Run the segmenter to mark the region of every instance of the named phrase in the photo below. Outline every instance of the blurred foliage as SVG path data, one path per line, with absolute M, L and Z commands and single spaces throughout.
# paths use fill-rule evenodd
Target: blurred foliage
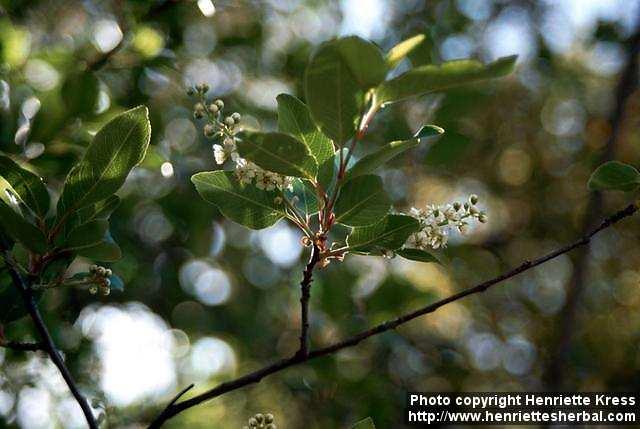
M 435 145 L 406 152 L 381 173 L 397 210 L 479 194 L 490 221 L 444 251 L 447 265 L 356 257 L 318 273 L 311 291 L 311 343 L 319 346 L 445 296 L 578 237 L 589 194 L 587 180 L 611 131 L 608 118 L 614 105 L 613 90 L 625 59 L 625 41 L 632 33 L 639 2 L 532 2 L 524 0 L 350 1 L 152 1 L 0 0 L 0 148 L 48 180 L 47 186 L 56 196 L 71 165 L 81 156 L 96 130 L 117 114 L 143 103 L 150 109 L 152 144 L 142 165 L 134 171 L 119 194 L 123 201 L 112 217 L 112 234 L 123 250 L 123 258 L 109 267 L 123 279 L 125 291 L 101 298 L 73 289 L 48 291 L 40 302 L 45 318 L 80 385 L 114 428 L 147 421 L 182 387 L 194 382 L 194 394 L 293 352 L 297 346 L 298 284 L 306 254 L 300 253 L 299 234 L 283 224 L 254 233 L 228 221 L 197 195 L 188 177 L 215 165 L 210 145 L 193 123 L 185 87 L 204 80 L 232 111 L 240 111 L 248 124 L 268 131 L 276 128 L 276 95 L 285 91 L 302 98 L 303 71 L 313 47 L 334 35 L 357 33 L 376 42 L 385 51 L 405 38 L 424 33 L 427 40 L 406 59 L 415 66 L 469 56 L 488 61 L 510 54 L 520 54 L 517 72 L 509 78 L 397 103 L 382 110 L 356 155 L 362 157 L 390 141 L 401 140 L 427 122 L 443 127 L 447 132 Z M 188 411 L 168 423 L 167 427 L 239 428 L 256 412 L 270 412 L 283 428 L 346 427 L 370 415 L 379 427 L 394 427 L 402 418 L 406 390 L 541 390 L 573 266 L 570 254 L 484 293 L 453 304 L 396 331 L 372 339 L 351 350 L 292 369 Z M 637 343 L 640 336 L 640 254 L 634 218 L 594 239 L 588 263 L 588 277 L 565 378 L 572 389 L 633 391 L 639 389 Z M 82 417 L 52 366 L 41 356 L 0 350 L 0 425 L 30 427 L 83 427 Z M 638 167 L 638 97 L 631 96 L 614 158 Z M 24 340 L 35 337 L 29 320 L 22 320 L 4 327 L 6 338 Z M 618 210 L 629 196 L 614 192 L 605 196 L 606 211 Z M 71 270 L 85 270 L 88 261 L 78 260 Z

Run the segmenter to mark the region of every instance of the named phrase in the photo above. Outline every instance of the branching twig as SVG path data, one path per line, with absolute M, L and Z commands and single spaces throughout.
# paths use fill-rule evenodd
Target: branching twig
M 638 209 L 637 204 L 631 204 L 624 209 L 607 218 L 596 228 L 575 242 L 565 246 L 532 261 L 525 261 L 517 267 L 499 276 L 469 288 L 417 310 L 381 324 L 346 339 L 323 348 L 310 351 L 305 357 L 297 353 L 289 358 L 278 361 L 263 368 L 238 378 L 221 384 L 214 388 L 192 398 L 179 402 L 172 401 L 151 424 L 149 428 L 159 428 L 169 419 L 186 410 L 206 401 L 251 384 L 259 382 L 265 377 L 272 374 L 313 359 L 333 354 L 343 349 L 354 346 L 366 339 L 393 329 L 421 316 L 434 312 L 441 307 L 470 295 L 486 291 L 489 288 L 530 269 L 543 264 L 557 257 L 589 243 L 592 237 L 601 231 L 634 214 Z
M 2 241 L 0 244 L 1 251 L 13 283 L 21 295 L 25 306 L 34 324 L 42 342 L 42 346 L 58 369 L 69 388 L 72 394 L 80 406 L 86 419 L 88 424 L 91 429 L 98 429 L 98 425 L 95 419 L 91 408 L 86 400 L 80 392 L 77 386 L 56 347 L 40 313 L 35 299 L 24 278 L 15 267 L 8 246 Z

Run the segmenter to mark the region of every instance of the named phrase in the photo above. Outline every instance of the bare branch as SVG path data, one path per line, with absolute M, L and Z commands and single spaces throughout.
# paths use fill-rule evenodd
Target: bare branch
M 309 307 L 310 293 L 313 271 L 320 258 L 320 250 L 316 244 L 313 244 L 310 258 L 303 272 L 303 279 L 300 284 L 301 288 L 301 295 L 300 299 L 301 309 L 300 345 L 297 354 L 302 357 L 306 357 L 308 353 L 308 341 L 309 319 Z
M 324 356 L 333 354 L 343 349 L 355 346 L 364 340 L 371 337 L 393 329 L 421 316 L 434 312 L 441 307 L 470 295 L 483 292 L 495 285 L 514 277 L 523 272 L 540 265 L 589 243 L 592 237 L 599 232 L 632 215 L 638 211 L 638 205 L 632 204 L 622 210 L 607 218 L 596 228 L 578 240 L 572 243 L 531 261 L 525 261 L 517 267 L 497 277 L 461 291 L 446 298 L 392 320 L 388 321 L 329 346 L 311 351 L 305 356 L 298 353 L 291 357 L 276 362 L 263 368 L 230 381 L 223 383 L 212 389 L 186 400 L 176 403 L 170 403 L 150 425 L 150 429 L 161 427 L 167 420 L 188 409 L 196 406 L 206 401 L 251 384 L 260 382 L 264 377 L 281 371 L 287 368 Z
M 11 279 L 23 298 L 23 302 L 35 326 L 38 333 L 41 338 L 42 346 L 60 372 L 75 399 L 80 406 L 86 419 L 88 424 L 91 429 L 98 429 L 98 425 L 95 419 L 91 408 L 86 400 L 80 392 L 77 386 L 57 349 L 40 313 L 35 299 L 26 281 L 21 274 L 16 268 L 8 247 L 0 236 L 0 250 L 8 268 Z

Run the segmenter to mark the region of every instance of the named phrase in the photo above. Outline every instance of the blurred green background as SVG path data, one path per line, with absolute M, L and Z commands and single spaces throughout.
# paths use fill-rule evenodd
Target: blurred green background
M 284 222 L 256 233 L 231 223 L 197 196 L 188 178 L 195 172 L 215 169 L 211 146 L 191 117 L 192 101 L 186 96 L 186 86 L 206 81 L 231 110 L 241 112 L 246 124 L 267 130 L 276 128 L 275 97 L 284 91 L 301 97 L 305 64 L 314 45 L 337 35 L 359 34 L 386 50 L 402 39 L 424 32 L 428 41 L 409 59 L 413 66 L 470 56 L 487 61 L 509 54 L 519 54 L 518 69 L 511 77 L 392 105 L 378 114 L 358 155 L 414 132 L 425 122 L 444 127 L 447 133 L 436 143 L 419 148 L 394 161 L 382 174 L 397 209 L 461 200 L 476 192 L 490 220 L 446 248 L 446 266 L 352 255 L 317 274 L 312 290 L 311 345 L 321 346 L 459 290 L 576 239 L 583 231 L 589 198 L 586 182 L 611 136 L 616 84 L 627 63 L 640 5 L 637 0 L 343 0 L 222 1 L 138 0 L 0 0 L 0 150 L 30 163 L 55 193 L 97 129 L 116 113 L 143 103 L 150 108 L 153 144 L 142 166 L 135 170 L 120 193 L 124 201 L 112 218 L 112 232 L 125 257 L 110 267 L 126 281 L 126 291 L 103 298 L 72 290 L 49 291 L 41 306 L 53 334 L 83 390 L 112 427 L 141 427 L 179 390 L 193 382 L 194 394 L 292 353 L 297 348 L 299 283 L 306 253 L 299 244 L 300 234 Z M 576 254 L 566 255 L 483 293 L 447 306 L 430 315 L 336 355 L 294 368 L 183 413 L 166 427 L 239 428 L 256 412 L 272 412 L 280 428 L 343 428 L 370 415 L 380 428 L 399 427 L 407 391 L 531 391 L 562 387 L 571 390 L 639 390 L 640 255 L 637 218 L 603 232 L 593 242 L 585 264 L 576 263 Z M 85 427 L 83 417 L 54 367 L 44 356 L 0 350 L 0 426 L 32 428 Z M 640 104 L 635 87 L 630 86 L 613 156 L 634 165 L 640 164 L 638 128 Z M 566 324 L 568 285 L 577 268 L 585 275 L 572 324 Z M 34 339 L 29 319 L 4 327 L 7 339 Z M 613 213 L 628 203 L 629 196 L 613 193 L 604 195 L 603 213 Z M 558 340 L 569 331 L 573 340 L 566 355 L 557 354 Z M 94 71 L 89 79 L 79 73 L 87 67 Z M 550 368 L 562 358 L 562 366 L 555 374 Z M 78 260 L 76 270 L 91 262 Z

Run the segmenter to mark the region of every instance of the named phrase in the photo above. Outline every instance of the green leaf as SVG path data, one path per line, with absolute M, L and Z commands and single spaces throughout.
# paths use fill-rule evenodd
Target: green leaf
M 438 126 L 434 125 L 424 125 L 415 133 L 414 137 L 420 140 L 424 138 L 438 137 L 446 132 L 444 129 Z
M 441 263 L 439 259 L 432 254 L 424 250 L 418 249 L 409 248 L 406 248 L 395 251 L 398 255 L 406 259 L 422 262 Z
M 588 182 L 588 188 L 591 190 L 618 190 L 627 192 L 637 189 L 640 184 L 640 174 L 637 169 L 630 165 L 615 161 L 609 161 L 596 169 L 592 174 Z
M 336 222 L 351 226 L 362 226 L 371 225 L 379 221 L 388 213 L 391 203 L 384 189 L 382 180 L 379 176 L 371 175 L 363 175 L 347 181 L 340 189 L 340 194 L 336 202 L 335 209 Z
M 93 246 L 79 249 L 75 251 L 79 255 L 96 261 L 107 262 L 113 262 L 118 260 L 122 257 L 121 250 L 117 243 L 116 244 L 108 233 L 101 242 Z
M 364 91 L 349 67 L 349 63 L 343 57 L 338 40 L 333 40 L 322 44 L 312 56 L 305 72 L 305 96 L 314 121 L 319 125 L 323 132 L 341 146 L 355 134 L 357 123 L 364 101 Z
M 90 116 L 95 113 L 98 102 L 100 85 L 98 79 L 93 72 L 83 71 L 69 74 L 62 86 L 61 90 L 63 95 L 62 99 L 67 109 L 68 113 L 72 116 L 80 116 L 85 117 Z
M 57 224 L 65 222 L 70 214 L 74 211 L 98 202 L 111 196 L 123 185 L 126 178 L 131 170 L 142 161 L 149 143 L 151 131 L 148 115 L 148 109 L 144 106 L 140 106 L 119 115 L 104 126 L 96 135 L 81 161 L 70 172 L 66 180 L 58 205 L 58 213 Z
M 337 39 L 334 42 L 353 76 L 363 90 L 367 90 L 381 83 L 385 78 L 388 71 L 388 66 L 381 51 L 376 45 L 357 36 L 350 36 Z
M 351 251 L 364 252 L 374 251 L 381 248 L 391 250 L 395 250 L 401 247 L 406 241 L 411 234 L 419 230 L 420 226 L 418 220 L 410 216 L 392 214 L 394 215 L 388 215 L 379 222 L 373 225 L 369 226 L 354 228 L 352 232 L 347 238 L 347 244 Z
M 287 94 L 281 94 L 277 96 L 278 110 L 278 128 L 280 132 L 291 134 L 307 146 L 319 165 L 333 156 L 335 150 L 330 139 L 324 135 L 313 121 L 308 108 L 304 103 L 295 97 Z
M 236 143 L 240 155 L 266 170 L 288 176 L 299 177 L 315 180 L 318 166 L 309 149 L 305 144 L 288 134 L 273 132 L 267 133 L 243 133 L 241 140 Z
M 376 429 L 375 425 L 371 417 L 367 417 L 367 418 L 356 423 L 350 428 L 352 429 Z
M 21 243 L 28 249 L 36 253 L 41 254 L 45 253 L 47 249 L 47 241 L 43 232 L 38 228 L 24 219 L 21 215 L 0 199 L 0 226 L 6 234 L 10 236 L 15 240 Z
M 96 219 L 88 222 L 77 227 L 70 232 L 66 241 L 65 247 L 71 249 L 76 249 L 90 247 L 100 243 L 103 239 L 109 227 L 109 221 L 102 219 Z
M 124 292 L 124 283 L 120 277 L 114 274 L 113 275 L 109 277 L 110 283 L 110 288 L 113 292 L 113 290 L 120 292 Z
M 113 195 L 106 199 L 79 210 L 69 215 L 69 219 L 65 225 L 66 229 L 69 231 L 78 226 L 97 219 L 101 219 L 108 220 L 112 213 L 120 205 L 120 197 Z
M 427 65 L 414 68 L 388 81 L 382 83 L 374 92 L 374 105 L 379 106 L 398 101 L 414 96 L 422 95 L 430 92 L 439 91 L 463 84 L 504 76 L 510 73 L 514 67 L 517 56 L 502 57 L 494 62 L 486 65 L 474 60 L 459 60 L 447 62 L 440 65 Z
M 420 144 L 419 139 L 415 139 L 391 142 L 374 152 L 364 156 L 355 163 L 347 172 L 347 177 L 352 178 L 372 172 L 400 154 Z
M 45 185 L 39 177 L 31 172 L 22 168 L 16 163 L 8 157 L 0 155 L 0 176 L 9 184 L 24 203 L 40 218 L 44 218 L 49 210 L 50 202 L 50 196 Z
M 389 68 L 394 68 L 408 55 L 419 46 L 420 46 L 427 37 L 423 34 L 419 34 L 403 41 L 396 45 L 387 53 L 386 57 L 386 61 Z
M 247 184 L 240 184 L 236 179 L 233 172 L 225 171 L 214 171 L 194 174 L 191 179 L 202 198 L 218 207 L 221 213 L 230 219 L 251 229 L 261 229 L 272 225 L 285 216 L 281 205 L 276 204 L 275 200 L 278 195 L 274 192 L 270 192 L 259 189 L 253 185 Z
M 316 214 L 319 210 L 317 197 L 309 182 L 298 179 L 295 179 L 293 183 L 293 192 L 286 191 L 287 198 L 291 199 L 291 197 L 298 197 L 295 205 L 297 209 L 308 215 Z

